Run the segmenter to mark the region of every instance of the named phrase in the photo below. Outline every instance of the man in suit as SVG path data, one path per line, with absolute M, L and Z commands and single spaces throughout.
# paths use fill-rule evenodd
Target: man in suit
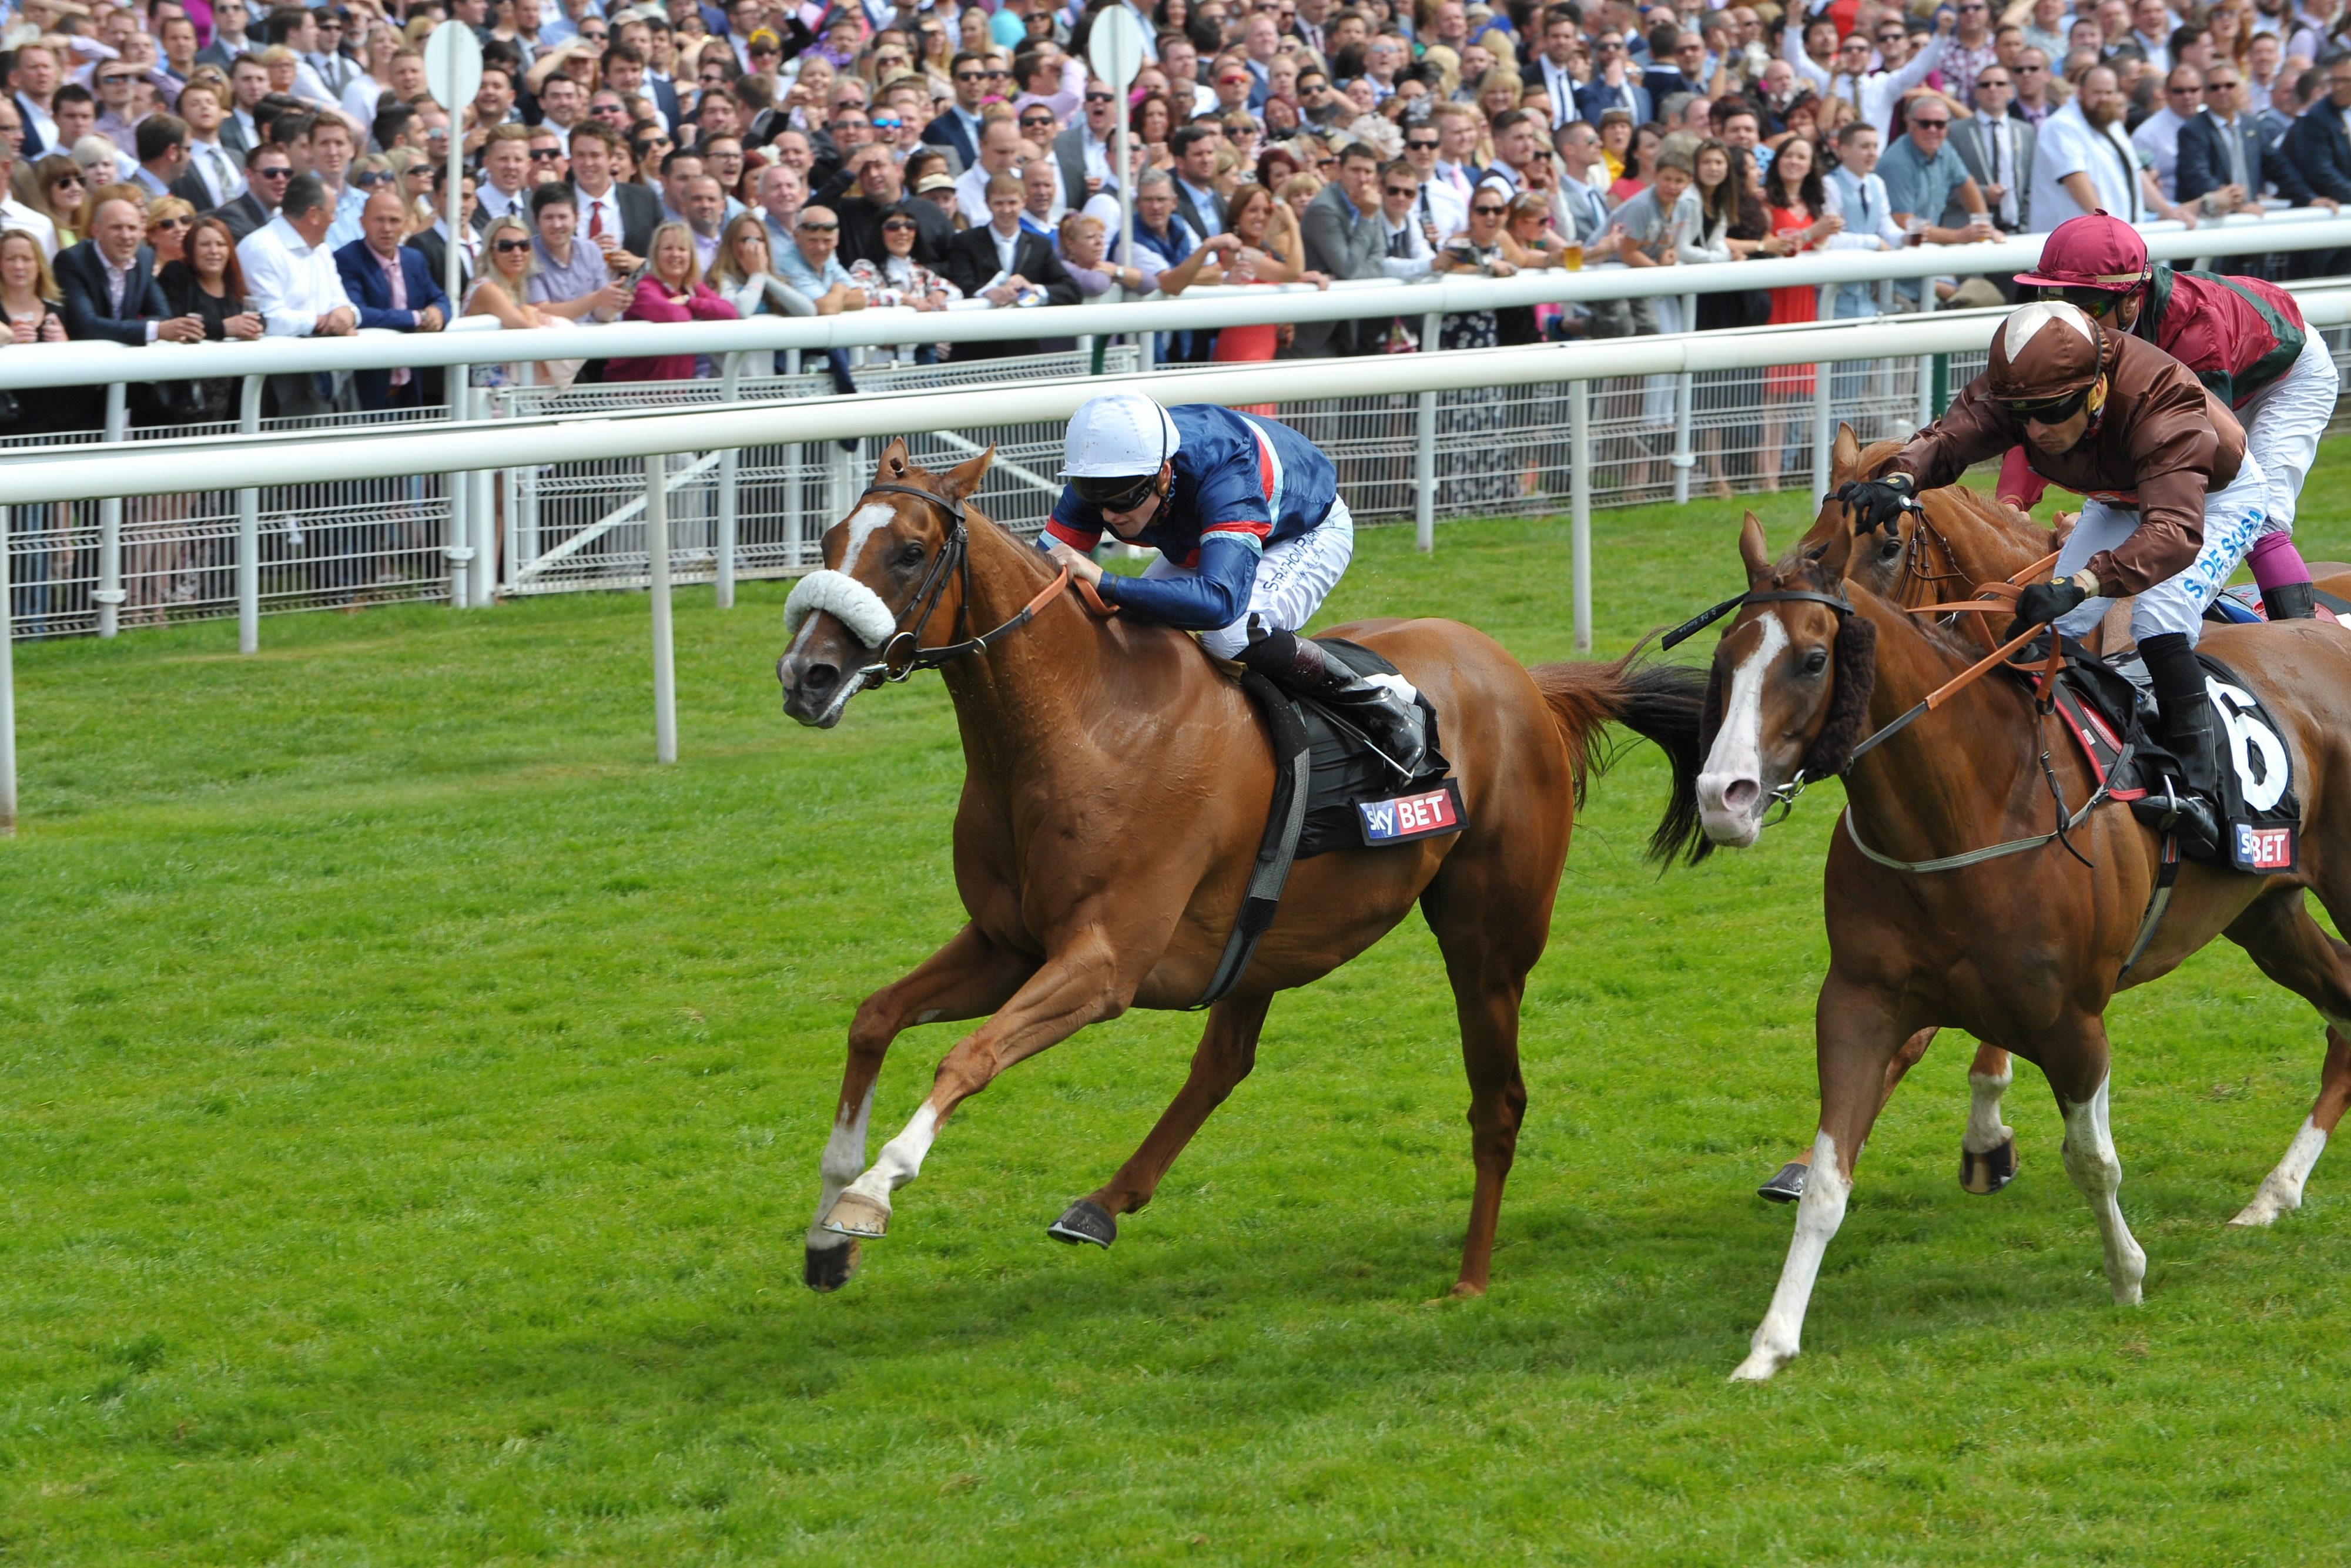
M 1168 146 L 1176 163 L 1174 180 L 1178 214 L 1194 232 L 1207 238 L 1222 232 L 1225 226 L 1225 204 L 1214 190 L 1217 155 L 1223 143 L 1222 131 L 1213 124 L 1194 124 L 1180 127 L 1170 136 Z
M 194 57 L 198 64 L 210 64 L 227 71 L 240 54 L 256 53 L 258 47 L 246 36 L 249 21 L 249 9 L 245 0 L 214 0 L 213 6 L 214 36 L 212 41 Z
M 140 186 L 151 200 L 175 194 L 201 210 L 211 204 L 200 180 L 191 183 L 187 148 L 188 128 L 185 122 L 170 114 L 155 113 L 141 119 L 134 131 L 137 164 L 131 172 L 131 182 Z
M 1576 91 L 1578 117 L 1597 126 L 1602 115 L 1611 110 L 1622 110 L 1632 115 L 1635 125 L 1649 122 L 1653 115 L 1651 95 L 1630 66 L 1624 35 L 1614 29 L 1603 29 L 1593 44 L 1592 79 Z
M 1029 287 L 1043 287 L 1048 304 L 1063 305 L 1078 303 L 1080 291 L 1046 239 L 1026 232 L 1019 221 L 1025 195 L 1022 181 L 1008 174 L 992 178 L 986 192 L 990 222 L 958 234 L 948 246 L 942 270 L 967 298 L 985 298 L 998 308 L 1012 308 Z M 959 344 L 957 361 L 1039 353 L 1036 340 Z
M 245 193 L 213 213 L 225 223 L 238 242 L 268 224 L 275 215 L 293 171 L 290 153 L 283 147 L 266 143 L 250 156 L 246 168 L 247 189 Z
M 1995 62 L 1979 71 L 1974 84 L 1975 106 L 1971 115 L 1955 115 L 1949 143 L 1983 195 L 1997 227 L 2009 235 L 2030 231 L 2030 174 L 2035 154 L 2036 132 L 2030 123 L 2007 112 L 2014 99 L 2014 78 L 2009 68 Z M 1941 214 L 1943 226 L 1954 226 L 1954 213 Z
M 1340 279 L 1382 277 L 1385 246 L 1378 190 L 1378 154 L 1368 143 L 1353 142 L 1341 153 L 1338 180 L 1317 193 L 1308 206 L 1301 224 L 1307 267 Z M 1356 322 L 1302 322 L 1296 327 L 1295 352 L 1302 358 L 1360 352 Z
M 362 237 L 336 250 L 334 259 L 347 295 L 357 309 L 359 328 L 420 332 L 439 331 L 451 313 L 449 301 L 422 252 L 401 243 L 405 222 L 402 198 L 392 189 L 379 188 L 365 201 L 361 215 Z M 439 402 L 436 391 L 427 387 L 425 373 L 402 368 L 357 371 L 355 382 L 361 409 L 372 411 L 421 406 Z
M 2326 68 L 2327 93 L 2296 119 L 2285 140 L 2283 164 L 2292 169 L 2300 195 L 2288 191 L 2285 169 L 2277 173 L 2278 186 L 2300 205 L 2351 203 L 2351 134 L 2346 134 L 2344 114 L 2351 109 L 2351 56 L 2336 59 Z M 2289 256 L 2288 275 L 2294 277 L 2331 276 L 2339 270 L 2340 251 L 2302 251 Z
M 1006 71 L 991 56 L 967 51 L 956 54 L 950 66 L 955 99 L 946 111 L 934 117 L 919 135 L 924 144 L 946 149 L 955 161 L 957 173 L 977 163 L 983 130 L 981 109 L 989 92 L 992 70 L 998 86 L 1003 86 Z
M 2182 204 L 2209 197 L 2212 205 L 2225 211 L 2257 204 L 2264 186 L 2264 132 L 2245 109 L 2241 73 L 2231 59 L 2213 65 L 2205 77 L 2205 108 L 2182 125 L 2179 141 L 2176 197 Z
M 468 220 L 475 202 L 476 182 L 471 172 L 461 174 L 460 227 L 462 232 L 457 298 L 463 299 L 478 255 L 480 237 Z M 410 246 L 424 257 L 430 277 L 439 283 L 446 278 L 448 225 L 445 218 L 437 218 L 433 225 L 411 236 Z M 434 168 L 434 203 L 436 212 L 445 196 L 447 169 L 444 162 Z
M 102 204 L 94 217 L 92 236 L 59 253 L 55 265 L 68 334 L 72 339 L 103 339 L 140 347 L 159 340 L 195 342 L 204 337 L 204 322 L 198 316 L 172 317 L 155 277 L 153 252 L 144 244 L 144 211 L 129 200 L 116 199 Z
M 1070 204 L 1081 207 L 1088 196 L 1101 190 L 1114 189 L 1119 183 L 1113 164 L 1118 95 L 1102 81 L 1090 78 L 1085 89 L 1081 121 L 1061 132 L 1053 141 L 1052 151 L 1061 169 L 1063 191 Z
M 175 112 L 188 126 L 189 171 L 182 182 L 188 189 L 173 188 L 204 213 L 223 205 L 244 193 L 243 157 L 225 146 L 221 140 L 228 96 L 225 82 L 202 72 L 182 90 Z
M 569 137 L 571 183 L 579 205 L 579 234 L 601 247 L 619 272 L 632 271 L 649 252 L 653 234 L 664 219 L 662 199 L 645 185 L 615 181 L 613 171 L 622 136 L 616 130 L 601 120 L 588 120 L 574 127 Z

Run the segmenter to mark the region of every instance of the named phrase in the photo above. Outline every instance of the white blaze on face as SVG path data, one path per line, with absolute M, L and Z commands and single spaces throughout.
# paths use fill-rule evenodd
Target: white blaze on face
M 869 648 L 879 647 L 893 632 L 896 619 L 878 595 L 855 577 L 857 565 L 875 533 L 888 528 L 896 519 L 893 507 L 875 501 L 862 507 L 846 521 L 848 532 L 840 567 L 810 572 L 796 584 L 786 607 L 786 623 L 790 651 L 797 652 L 808 633 L 809 624 L 819 612 L 831 612 Z
M 1722 723 L 1698 779 L 1698 790 L 1702 820 L 1708 837 L 1716 842 L 1741 846 L 1753 842 L 1758 834 L 1765 795 L 1762 784 L 1760 727 L 1763 687 L 1771 664 L 1791 642 L 1776 613 L 1767 612 L 1756 621 L 1757 644 L 1731 674 L 1723 706 Z

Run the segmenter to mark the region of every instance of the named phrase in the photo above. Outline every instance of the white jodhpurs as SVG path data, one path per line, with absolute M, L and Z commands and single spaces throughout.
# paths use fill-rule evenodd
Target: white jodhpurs
M 2291 534 L 2301 488 L 2314 460 L 2318 442 L 2329 427 L 2336 403 L 2340 378 L 2325 341 L 2312 329 L 2301 354 L 2284 374 L 2253 397 L 2237 413 L 2245 429 L 2249 450 L 2261 465 L 2267 481 L 2268 507 L 2263 533 Z
M 1199 642 L 1210 653 L 1235 660 L 1248 645 L 1250 615 L 1260 616 L 1267 630 L 1299 631 L 1315 614 L 1351 561 L 1353 537 L 1352 515 L 1343 499 L 1335 499 L 1324 521 L 1311 532 L 1268 547 L 1259 560 L 1247 612 L 1232 625 L 1199 634 Z M 1174 564 L 1164 555 L 1151 562 L 1143 574 L 1145 579 L 1160 580 L 1196 575 L 1196 569 Z
M 2136 595 L 2131 621 L 2133 638 L 2141 641 L 2155 633 L 2184 633 L 2192 647 L 2200 635 L 2202 612 L 2210 605 L 2262 533 L 2266 515 L 2267 482 L 2261 466 L 2249 452 L 2230 486 L 2206 497 L 2202 547 L 2187 569 Z M 2139 512 L 2087 500 L 2077 524 L 2059 557 L 2053 576 L 2061 580 L 2077 571 L 2098 553 L 2119 547 L 2139 527 Z M 2057 622 L 2059 629 L 2070 636 L 2084 636 L 2095 627 L 2112 601 L 2105 598 L 2092 598 Z

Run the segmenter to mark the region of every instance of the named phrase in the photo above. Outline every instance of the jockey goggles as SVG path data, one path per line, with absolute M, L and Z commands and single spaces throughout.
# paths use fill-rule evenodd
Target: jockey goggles
M 2047 425 L 2059 424 L 2071 418 L 2084 404 L 2098 382 L 2095 382 L 2060 399 L 2034 401 L 2010 401 L 2002 404 L 2011 415 L 2017 418 Z
M 2103 319 L 2112 313 L 2120 300 L 2133 290 L 2116 290 L 2083 287 L 2045 287 L 2041 291 L 2041 298 L 2071 304 L 2094 319 Z
M 1159 476 L 1159 469 L 1142 476 L 1072 476 L 1069 481 L 1080 498 L 1102 510 L 1125 512 L 1136 508 L 1148 497 Z

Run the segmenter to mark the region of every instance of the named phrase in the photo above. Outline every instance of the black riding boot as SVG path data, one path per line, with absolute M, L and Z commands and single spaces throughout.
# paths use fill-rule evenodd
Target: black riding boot
M 2314 584 L 2307 580 L 2262 589 L 2262 596 L 2268 621 L 2276 622 L 2296 619 L 2314 619 Z
M 2199 857 L 2218 852 L 2220 749 L 2203 669 L 2184 634 L 2160 633 L 2141 640 L 2138 646 L 2154 685 L 2165 745 L 2179 761 L 2181 788 L 2194 800 L 2184 803 L 2177 826 L 2185 852 Z
M 1364 735 L 1407 779 L 1418 773 L 1426 749 L 1426 726 L 1419 704 L 1383 683 L 1367 680 L 1328 655 L 1320 644 L 1285 630 L 1262 634 L 1252 625 L 1252 640 L 1239 656 L 1240 663 L 1287 689 L 1326 706 Z

